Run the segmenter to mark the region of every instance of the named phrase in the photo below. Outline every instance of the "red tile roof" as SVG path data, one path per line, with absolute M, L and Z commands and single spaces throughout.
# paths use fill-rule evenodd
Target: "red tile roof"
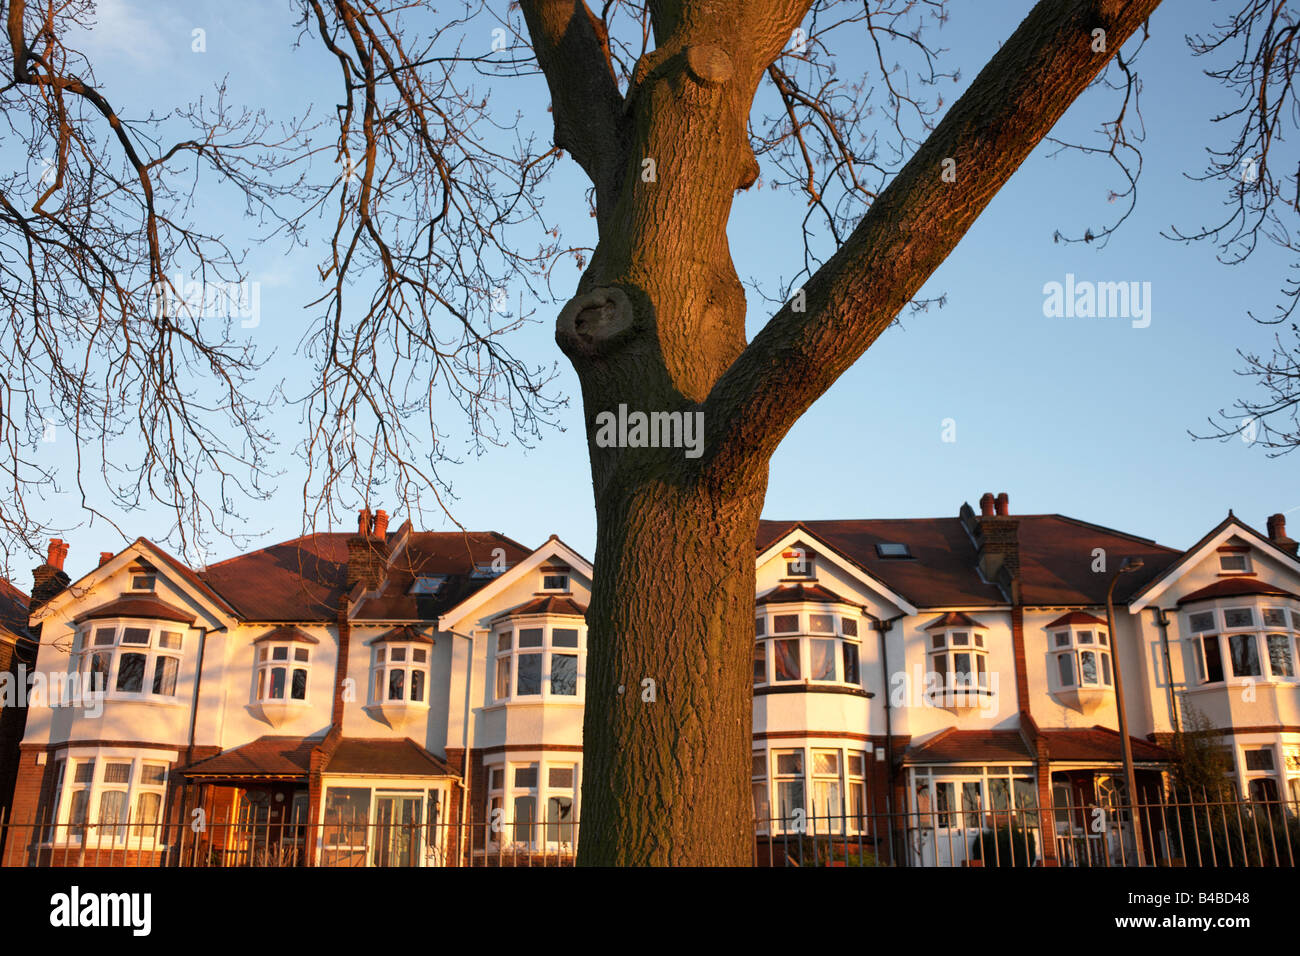
M 29 596 L 21 591 L 5 578 L 0 578 L 0 626 L 15 635 L 22 637 L 29 637 L 28 624 L 28 616 Z
M 291 642 L 313 644 L 320 644 L 319 639 L 310 635 L 295 626 L 282 625 L 274 628 L 256 639 L 251 643 L 256 644 L 271 642 Z
M 226 777 L 305 776 L 310 768 L 311 751 L 323 741 L 322 737 L 264 736 L 248 743 L 195 763 L 180 771 L 186 777 Z
M 574 600 L 570 597 L 557 595 L 547 595 L 535 598 L 520 606 L 497 615 L 494 620 L 519 617 L 530 615 L 544 614 L 585 617 L 587 608 Z
M 99 606 L 77 617 L 74 623 L 108 618 L 131 617 L 173 621 L 192 624 L 195 620 L 195 614 L 175 607 L 155 598 L 123 594 L 118 599 Z
M 409 625 L 404 625 L 388 631 L 379 636 L 363 642 L 368 645 L 392 642 L 406 642 L 432 645 L 436 643 L 433 638 L 423 633 L 419 628 Z
M 962 762 L 1004 763 L 1028 761 L 1031 757 L 1018 730 L 966 730 L 948 729 L 920 744 L 910 747 L 904 758 L 904 764 L 929 764 Z
M 933 630 L 957 627 L 979 628 L 981 625 L 964 612 L 946 612 L 923 629 L 928 630 Z
M 200 576 L 247 621 L 312 621 L 333 619 L 345 590 L 348 533 L 320 533 L 294 539 L 211 565 Z
M 1227 597 L 1259 595 L 1295 598 L 1300 597 L 1293 593 L 1261 581 L 1252 577 L 1236 577 L 1223 579 L 1186 595 L 1176 602 L 1180 605 L 1196 601 Z
M 819 584 L 796 583 L 788 585 L 781 585 L 757 599 L 755 604 L 760 605 L 807 602 L 853 604 L 845 598 Z
M 1108 627 L 1107 621 L 1094 615 L 1080 611 L 1073 611 L 1061 616 L 1045 626 L 1049 628 L 1086 625 Z
M 1084 729 L 1070 729 L 1040 730 L 1040 736 L 1046 744 L 1050 759 L 1060 761 L 1099 761 L 1110 762 L 1122 760 L 1122 739 L 1117 731 L 1100 726 Z M 1161 747 L 1142 739 L 1130 737 L 1134 761 L 1163 762 L 1171 759 L 1171 754 Z
M 432 777 L 459 776 L 457 772 L 442 760 L 409 738 L 398 739 L 386 738 L 343 738 L 323 768 L 322 773 L 347 774 L 373 774 Z
M 959 517 L 943 518 L 786 521 L 761 520 L 756 544 L 760 553 L 796 528 L 804 529 L 912 603 L 920 607 L 1005 605 L 1006 599 L 997 585 L 983 580 L 977 569 L 977 550 Z M 1017 521 L 1023 603 L 1032 606 L 1103 604 L 1110 576 L 1092 571 L 1094 548 L 1104 548 L 1108 555 L 1142 557 L 1144 568 L 1122 577 L 1115 594 L 1121 602 L 1179 558 L 1181 552 L 1139 537 L 1056 514 L 1011 516 Z M 906 543 L 914 559 L 880 558 L 876 550 L 877 543 Z

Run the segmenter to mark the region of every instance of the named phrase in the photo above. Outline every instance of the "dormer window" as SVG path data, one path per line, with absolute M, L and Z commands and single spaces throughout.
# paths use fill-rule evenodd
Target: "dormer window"
M 794 547 L 783 552 L 782 556 L 786 562 L 786 578 L 814 579 L 816 576 L 814 555 L 801 547 Z
M 1219 556 L 1220 572 L 1227 574 L 1252 574 L 1252 568 L 1249 551 L 1242 551 L 1220 551 Z
M 139 592 L 153 592 L 155 589 L 156 577 L 153 573 L 134 573 L 131 579 L 131 590 Z
M 433 595 L 439 592 L 447 580 L 447 575 L 420 575 L 416 577 L 408 593 L 419 595 Z
M 569 592 L 569 577 L 567 573 L 551 572 L 543 575 L 542 580 L 542 586 L 541 590 L 544 592 Z

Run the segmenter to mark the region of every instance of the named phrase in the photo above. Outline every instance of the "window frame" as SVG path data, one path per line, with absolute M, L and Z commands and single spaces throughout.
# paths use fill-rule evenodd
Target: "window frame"
M 429 708 L 431 665 L 433 644 L 419 641 L 374 641 L 371 648 L 370 678 L 368 706 L 375 707 L 405 706 Z M 391 672 L 400 671 L 403 675 L 402 685 L 403 693 L 401 699 L 389 697 Z M 423 674 L 423 695 L 417 700 L 408 695 L 413 684 L 412 676 L 416 673 Z M 393 650 L 402 652 L 403 660 L 393 661 Z M 423 653 L 424 662 L 414 660 L 417 653 Z
M 181 679 L 185 656 L 185 645 L 189 626 L 180 622 L 135 618 L 109 618 L 87 621 L 77 627 L 69 663 L 69 674 L 79 674 L 87 694 L 101 694 L 109 700 L 164 702 L 180 704 L 185 702 Z M 121 677 L 122 658 L 126 656 L 141 656 L 145 658 L 138 691 L 117 689 L 117 684 Z M 174 661 L 174 672 L 171 677 L 172 693 L 155 693 L 152 688 L 167 672 L 158 670 L 160 660 Z M 92 682 L 94 661 L 108 656 L 103 689 L 96 689 Z M 129 631 L 148 631 L 145 643 L 123 641 Z M 178 637 L 178 647 L 163 647 L 163 634 Z M 99 644 L 99 637 L 106 631 L 112 631 L 110 641 Z
M 757 610 L 755 617 L 755 644 L 754 663 L 758 664 L 760 654 L 758 647 L 762 647 L 764 679 L 759 681 L 756 666 L 753 682 L 754 688 L 773 688 L 799 686 L 839 687 L 864 690 L 862 639 L 858 635 L 857 621 L 851 610 L 839 604 L 805 602 L 807 603 L 775 605 Z M 814 657 L 813 645 L 815 641 L 831 643 L 830 658 L 834 668 L 834 676 L 829 679 L 812 677 Z M 775 643 L 796 642 L 798 675 L 777 679 L 778 660 L 789 659 L 778 653 Z M 795 618 L 794 630 L 777 629 L 777 618 Z M 813 630 L 813 618 L 829 618 L 830 630 Z M 856 659 L 857 680 L 848 680 L 848 664 L 850 656 Z
M 277 640 L 254 644 L 253 702 L 257 705 L 289 705 L 297 707 L 307 707 L 311 705 L 312 666 L 315 661 L 314 646 L 301 641 Z M 284 687 L 285 697 L 276 697 L 269 693 L 274 687 L 274 671 L 278 666 L 286 670 Z M 298 698 L 293 696 L 294 675 L 297 670 L 304 670 L 304 697 Z M 286 657 L 282 660 L 274 658 L 275 649 L 286 649 Z M 306 653 L 306 661 L 298 657 L 299 650 Z
M 521 759 L 497 760 L 485 764 L 487 807 L 485 846 L 475 852 L 498 853 L 575 853 L 578 835 L 582 761 L 580 753 L 542 751 L 537 753 L 521 755 Z M 568 821 L 550 821 L 552 800 L 569 800 Z M 521 799 L 530 799 L 532 803 L 531 819 L 526 822 L 516 820 L 517 803 Z M 519 770 L 534 771 L 532 786 L 521 786 L 516 779 Z M 555 771 L 572 773 L 571 785 L 551 783 Z M 502 810 L 499 829 L 493 829 L 493 815 L 496 810 Z
M 1253 682 L 1295 683 L 1300 680 L 1300 601 L 1261 595 L 1252 600 L 1239 598 L 1217 599 L 1207 607 L 1196 601 L 1197 608 L 1183 610 L 1184 642 L 1189 643 L 1193 662 L 1189 683 L 1198 688 L 1208 688 Z M 1253 643 L 1253 656 L 1256 673 L 1237 674 L 1234 642 L 1239 643 L 1248 640 Z M 1252 623 L 1228 626 L 1228 612 L 1249 612 Z M 1284 650 L 1278 657 L 1285 661 L 1289 674 L 1274 666 L 1274 648 L 1280 644 Z M 1210 648 L 1214 648 L 1217 666 L 1213 675 L 1210 668 Z M 1208 620 L 1209 627 L 1200 626 Z
M 585 687 L 585 663 L 587 628 L 584 620 L 576 617 L 548 616 L 512 618 L 493 627 L 489 634 L 489 652 L 492 663 L 489 671 L 493 705 L 521 702 L 583 702 Z M 542 658 L 538 677 L 539 693 L 522 695 L 519 690 L 519 658 L 525 655 L 537 655 Z M 552 691 L 556 679 L 555 662 L 556 657 L 574 657 L 574 694 L 562 694 Z M 520 647 L 520 635 L 523 631 L 542 629 L 542 643 L 536 646 Z M 555 644 L 555 633 L 576 630 L 576 645 Z M 503 649 L 500 638 L 509 634 L 509 646 Z M 504 675 L 507 693 L 503 696 L 500 692 Z
M 1052 678 L 1056 692 L 1090 691 L 1097 690 L 1112 692 L 1114 688 L 1113 642 L 1107 628 L 1100 624 L 1071 624 L 1061 627 L 1051 628 L 1050 653 L 1053 659 Z M 1094 659 L 1093 669 L 1095 676 L 1093 680 L 1084 681 L 1084 655 L 1092 655 Z M 1070 664 L 1071 680 L 1067 683 L 1062 672 L 1062 666 L 1067 660 Z
M 60 752 L 56 760 L 55 786 L 50 796 L 49 817 L 40 841 L 43 846 L 83 846 L 87 851 L 133 849 L 153 851 L 167 849 L 163 839 L 167 790 L 170 782 L 171 766 L 179 754 L 167 751 L 132 751 L 121 748 L 95 748 L 73 747 Z M 155 796 L 158 802 L 157 818 L 145 825 L 138 820 L 136 812 L 142 796 Z M 114 822 L 102 822 L 106 795 L 122 793 L 122 816 Z M 107 767 L 125 765 L 129 767 L 126 781 L 108 781 Z M 161 782 L 147 781 L 144 772 L 146 767 L 163 769 Z M 87 781 L 77 772 L 87 764 L 91 766 Z M 77 795 L 85 793 L 84 802 L 78 807 Z

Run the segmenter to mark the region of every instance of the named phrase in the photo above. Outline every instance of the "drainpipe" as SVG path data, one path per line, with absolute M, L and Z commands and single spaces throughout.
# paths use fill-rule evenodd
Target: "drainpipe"
M 1153 607 L 1154 615 L 1154 620 L 1160 629 L 1162 649 L 1166 673 L 1168 698 L 1175 733 L 1181 732 L 1180 722 L 1174 685 L 1168 635 L 1168 629 L 1169 621 L 1166 610 L 1158 607 Z
M 185 762 L 187 767 L 193 763 L 193 752 L 195 745 L 197 717 L 199 708 L 202 674 L 206 645 L 207 628 L 199 628 L 199 643 L 191 708 L 191 716 Z M 189 783 L 182 784 L 180 796 L 180 808 L 183 818 L 188 800 Z M 186 820 L 179 821 L 184 824 Z
M 474 639 L 472 635 L 462 634 L 448 629 L 443 631 L 439 620 L 437 630 L 468 641 L 467 673 L 465 705 L 465 714 L 462 725 L 463 763 L 461 774 L 462 788 L 460 822 L 457 839 L 457 866 L 462 859 L 462 851 L 468 823 L 467 817 L 471 783 L 470 768 L 469 728 L 470 720 L 473 710 L 473 676 L 475 668 L 474 655 Z M 472 854 L 472 843 L 470 849 Z
M 889 821 L 890 839 L 893 839 L 892 801 L 896 785 L 892 727 L 892 710 L 890 701 L 889 670 L 887 643 L 887 633 L 892 630 L 894 623 L 907 615 L 901 614 L 889 619 L 880 619 L 875 616 L 863 605 L 860 612 L 871 620 L 873 629 L 878 633 L 882 665 L 883 699 L 885 716 L 887 779 L 886 806 L 886 816 Z

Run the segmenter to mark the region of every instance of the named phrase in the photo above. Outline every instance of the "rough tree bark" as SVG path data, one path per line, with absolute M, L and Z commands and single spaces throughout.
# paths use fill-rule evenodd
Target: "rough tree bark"
M 1039 141 L 1160 0 L 1043 0 L 1001 48 L 835 254 L 806 284 L 804 311 L 787 304 L 747 346 L 744 334 L 745 298 L 729 252 L 726 230 L 734 193 L 752 184 L 759 171 L 747 137 L 747 120 L 758 83 L 810 6 L 809 0 L 652 1 L 655 49 L 640 60 L 626 96 L 620 95 L 599 21 L 581 0 L 537 0 L 523 5 L 533 45 L 552 93 L 557 145 L 569 151 L 595 184 L 599 242 L 577 292 L 557 320 L 557 341 L 579 374 L 588 431 L 598 528 L 588 642 L 580 864 L 749 864 L 753 854 L 753 823 L 749 792 L 755 539 L 771 455 L 792 424 L 888 326 Z M 632 411 L 703 412 L 704 454 L 688 459 L 682 449 L 599 447 L 595 417 L 622 404 Z M 956 160 L 956 182 L 940 178 L 946 158 Z M 1105 30 L 1104 51 L 1095 50 L 1097 29 Z

